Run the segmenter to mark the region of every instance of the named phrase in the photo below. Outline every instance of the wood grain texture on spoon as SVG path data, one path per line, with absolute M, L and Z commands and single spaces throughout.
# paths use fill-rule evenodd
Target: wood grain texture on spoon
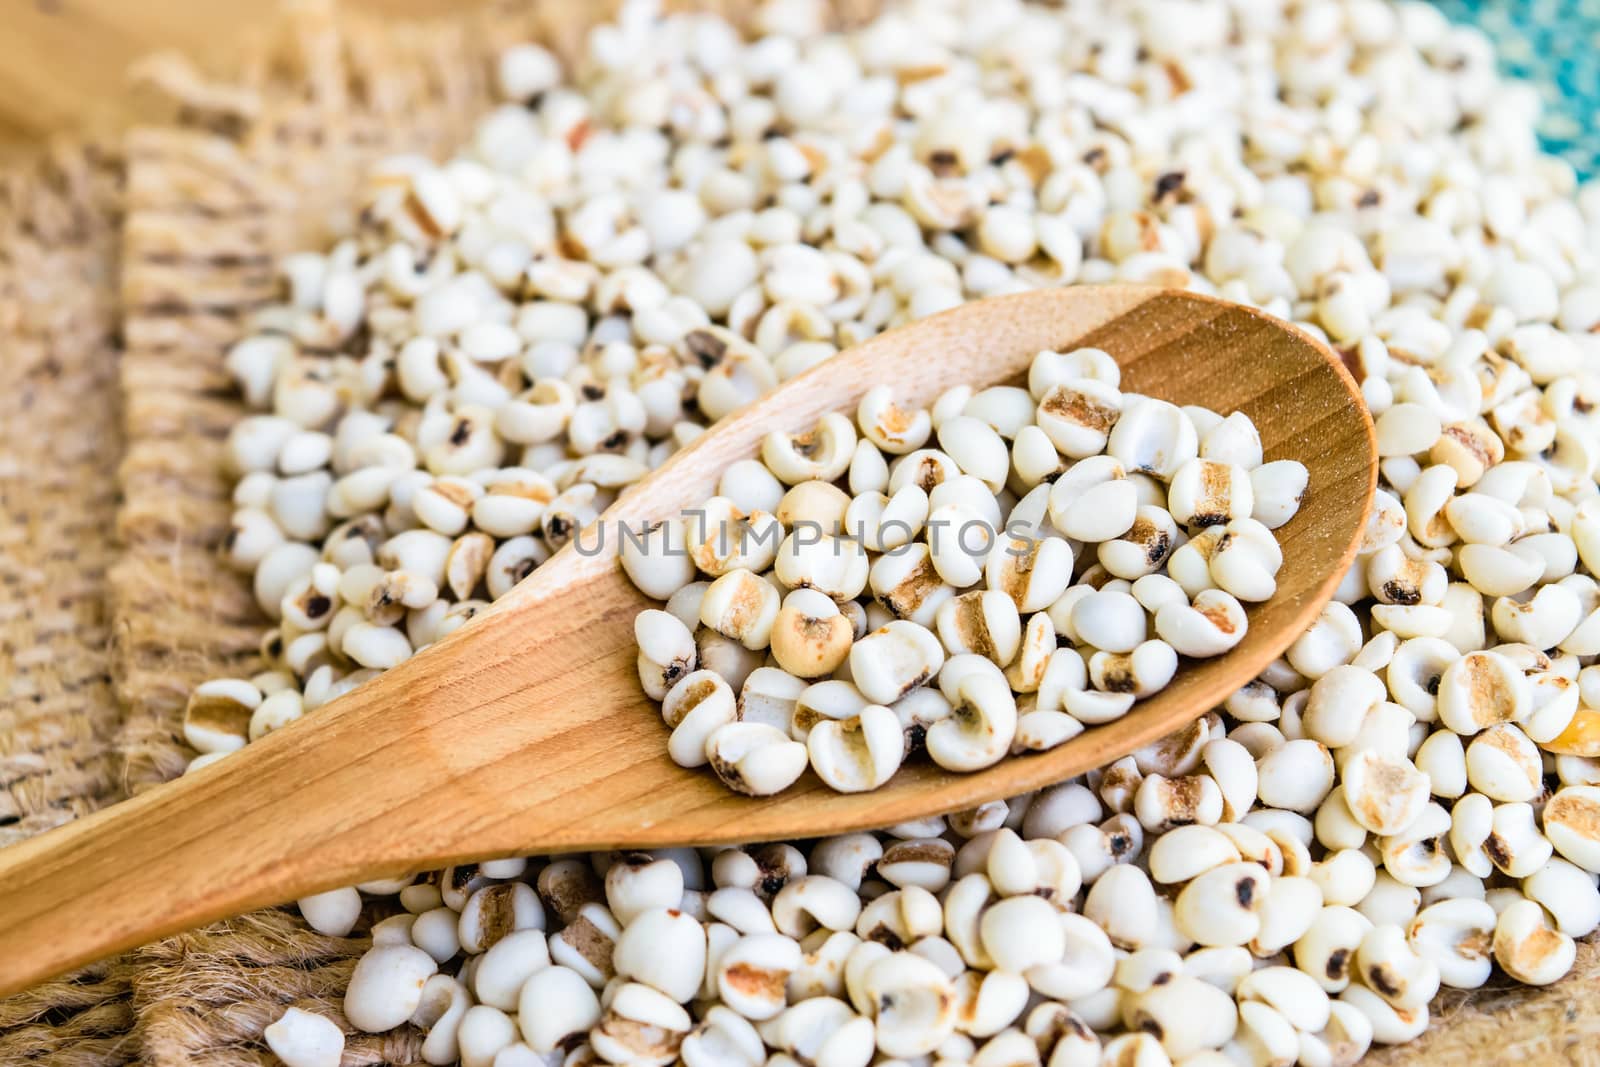
M 1274 597 L 1249 609 L 1249 633 L 1227 656 L 1184 664 L 1170 685 L 1116 722 L 1094 728 L 1048 753 L 1008 759 L 982 772 L 957 776 L 925 763 L 907 765 L 887 786 L 867 794 L 835 794 L 810 775 L 778 796 L 755 799 L 730 794 L 713 776 L 671 763 L 658 710 L 638 686 L 632 623 L 647 602 L 616 566 L 616 537 L 590 556 L 566 548 L 469 626 L 314 714 L 201 771 L 1 853 L 0 995 L 99 956 L 228 914 L 382 876 L 511 854 L 799 839 L 891 824 L 1027 792 L 1104 764 L 1200 716 L 1258 673 L 1314 620 L 1351 561 L 1365 526 L 1377 477 L 1373 430 L 1354 383 L 1332 353 L 1293 327 L 1249 309 L 1185 292 L 1111 286 L 1037 292 L 977 302 L 883 335 L 810 371 L 720 423 L 619 499 L 602 521 L 634 528 L 710 497 L 724 468 L 753 454 L 767 431 L 806 429 L 824 412 L 851 409 L 872 385 L 891 384 L 901 402 L 924 405 L 953 385 L 1015 382 L 1041 348 L 1100 347 L 1121 364 L 1124 390 L 1250 416 L 1260 432 L 1265 459 L 1298 458 L 1309 470 L 1308 496 L 1297 515 L 1277 532 L 1285 558 Z

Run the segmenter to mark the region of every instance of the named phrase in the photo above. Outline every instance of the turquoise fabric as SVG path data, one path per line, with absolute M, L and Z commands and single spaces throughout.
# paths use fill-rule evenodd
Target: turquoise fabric
M 1583 179 L 1600 176 L 1600 14 L 1600 0 L 1434 0 L 1450 19 L 1479 27 L 1493 43 L 1503 72 L 1534 84 L 1544 104 L 1539 134 L 1546 151 L 1568 160 Z

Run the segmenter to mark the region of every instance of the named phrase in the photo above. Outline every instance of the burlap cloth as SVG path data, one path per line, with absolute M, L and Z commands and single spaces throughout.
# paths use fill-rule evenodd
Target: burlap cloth
M 206 81 L 176 60 L 148 65 L 139 80 L 162 114 L 128 131 L 117 150 L 75 141 L 0 179 L 0 846 L 179 774 L 187 758 L 178 729 L 187 688 L 202 678 L 253 669 L 262 624 L 244 581 L 218 564 L 214 547 L 231 511 L 218 457 L 227 427 L 240 415 L 221 363 L 248 312 L 273 296 L 272 260 L 285 250 L 323 243 L 349 226 L 351 193 L 364 163 L 391 151 L 447 152 L 488 99 L 489 58 L 503 40 L 539 36 L 569 54 L 605 6 L 578 0 L 520 0 L 442 23 L 381 23 L 338 14 L 321 1 L 294 5 L 229 82 Z M 340 1018 L 342 988 L 365 940 L 319 936 L 282 908 L 216 924 L 106 962 L 0 1002 L 0 1064 L 149 1065 L 272 1064 L 259 1033 L 290 1003 Z M 1548 990 L 1492 989 L 1443 998 L 1425 1038 L 1372 1056 L 1376 1063 L 1600 1064 L 1600 948 L 1587 944 L 1572 976 Z M 416 1063 L 420 1035 L 352 1036 L 345 1064 Z
M 93 145 L 70 144 L 0 178 L 0 846 L 58 825 L 119 797 L 117 735 L 122 718 L 109 675 L 106 573 L 117 553 L 111 535 L 118 505 L 114 468 L 122 452 L 116 360 L 118 243 L 121 220 L 120 165 L 114 154 Z M 31 1062 L 120 1063 L 130 1058 L 133 1012 L 126 966 L 114 961 L 0 1003 L 0 1065 Z

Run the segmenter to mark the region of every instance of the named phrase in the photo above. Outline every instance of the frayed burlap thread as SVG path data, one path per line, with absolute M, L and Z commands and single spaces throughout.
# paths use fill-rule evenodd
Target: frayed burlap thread
M 216 549 L 231 511 L 222 455 L 227 429 L 244 413 L 223 372 L 222 355 L 245 328 L 252 311 L 277 295 L 270 265 L 284 250 L 319 246 L 348 229 L 361 166 L 390 151 L 447 152 L 488 99 L 488 62 L 499 41 L 536 36 L 570 55 L 608 5 L 584 0 L 522 0 L 440 24 L 382 23 L 343 16 L 322 2 L 293 4 L 276 36 L 250 60 L 238 81 L 217 84 L 170 60 L 146 67 L 146 81 L 171 104 L 172 119 L 130 132 L 125 298 L 128 352 L 122 372 L 129 443 L 120 478 L 126 497 L 117 525 L 129 548 L 113 577 L 117 686 L 129 709 L 125 738 L 128 783 L 136 790 L 177 775 L 192 754 L 181 743 L 181 714 L 189 688 L 205 677 L 256 670 L 262 620 L 245 579 L 221 566 Z M 294 912 L 279 908 L 212 925 L 141 950 L 134 985 L 143 1062 L 168 1067 L 271 1064 L 260 1031 L 292 1004 L 340 1021 L 342 992 L 366 938 L 332 938 L 309 931 Z M 1600 960 L 1594 946 L 1583 946 L 1576 975 L 1548 990 L 1500 989 L 1440 998 L 1440 1025 L 1409 1047 L 1375 1052 L 1373 1061 L 1388 1064 L 1600 1064 L 1592 1002 L 1600 991 Z M 411 1064 L 420 1058 L 420 1035 L 408 1027 L 387 1035 L 351 1035 L 345 1064 Z M 871 0 L 852 0 L 837 7 L 846 22 L 872 8 Z
M 122 796 L 116 745 L 121 714 L 111 686 L 104 579 L 117 549 L 110 535 L 118 499 L 112 473 L 122 448 L 118 419 L 117 276 L 122 168 L 116 155 L 93 143 L 66 142 L 0 175 L 0 848 L 79 817 Z M 94 966 L 0 1001 L 0 1064 L 106 1067 L 133 1060 L 129 966 L 126 957 Z

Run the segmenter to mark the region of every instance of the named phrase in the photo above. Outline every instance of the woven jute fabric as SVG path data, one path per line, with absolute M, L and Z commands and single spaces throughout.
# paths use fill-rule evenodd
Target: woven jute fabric
M 122 168 L 115 153 L 93 143 L 60 144 L 41 158 L 0 174 L 0 847 L 56 826 L 123 796 L 116 747 L 121 712 L 112 692 L 105 576 L 117 550 L 111 535 L 117 504 L 114 470 L 123 447 L 119 429 L 117 280 Z M 107 962 L 0 1002 L 0 1064 L 47 1063 L 88 1067 L 132 1060 L 129 968 L 124 960 Z
M 252 671 L 263 626 L 245 579 L 219 564 L 217 548 L 232 508 L 221 458 L 226 431 L 243 413 L 223 370 L 223 357 L 254 309 L 275 296 L 272 263 L 287 249 L 322 246 L 349 227 L 362 166 L 391 151 L 448 152 L 488 100 L 488 60 L 505 39 L 537 36 L 569 54 L 608 5 L 579 0 L 522 0 L 437 24 L 382 23 L 345 16 L 322 2 L 296 4 L 232 79 L 211 82 L 175 61 L 150 64 L 142 74 L 165 116 L 128 132 L 124 167 L 81 146 L 36 169 L 26 180 L 0 179 L 0 424 L 19 431 L 0 440 L 0 843 L 178 775 L 189 757 L 179 727 L 188 689 L 201 678 Z M 209 1065 L 272 1064 L 260 1031 L 291 1004 L 342 1020 L 340 997 L 365 940 L 310 932 L 292 910 L 275 909 L 211 925 L 0 1002 L 0 1063 Z M 1434 1029 L 1417 1043 L 1373 1054 L 1380 1063 L 1600 1064 L 1600 950 L 1584 945 L 1575 975 L 1547 990 L 1497 989 L 1441 999 Z M 416 1063 L 421 1035 L 407 1027 L 388 1035 L 351 1035 L 345 1064 Z M 120 366 L 115 309 L 119 222 L 123 258 Z M 117 431 L 119 365 L 125 441 Z M 871 3 L 851 1 L 843 17 L 856 18 Z
M 0 177 L 0 427 L 0 712 L 0 845 L 57 825 L 115 798 L 118 792 L 114 744 L 120 717 L 108 683 L 108 624 L 102 594 L 106 570 L 116 551 L 108 531 L 117 506 L 111 473 L 122 450 L 116 414 L 116 285 L 120 167 L 89 146 L 65 146 L 30 167 Z

